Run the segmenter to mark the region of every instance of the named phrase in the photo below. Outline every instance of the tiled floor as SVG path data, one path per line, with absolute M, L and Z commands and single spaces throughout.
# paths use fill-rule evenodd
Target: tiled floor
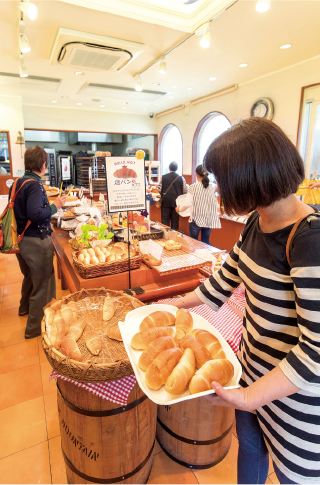
M 67 484 L 65 467 L 61 451 L 60 436 L 57 408 L 55 382 L 47 383 L 51 368 L 42 350 L 40 338 L 27 341 L 23 338 L 27 317 L 18 317 L 18 309 L 22 277 L 14 254 L 6 256 L 0 254 L 0 438 L 0 483 L 16 484 L 21 483 L 46 483 Z M 179 484 L 229 484 L 236 483 L 236 461 L 238 445 L 237 436 L 233 434 L 231 448 L 226 458 L 219 465 L 207 470 L 191 471 L 170 460 L 157 443 L 155 448 L 153 466 L 148 483 Z M 270 474 L 266 483 L 279 483 L 270 465 Z M 59 280 L 57 280 L 57 299 L 69 292 L 62 291 Z

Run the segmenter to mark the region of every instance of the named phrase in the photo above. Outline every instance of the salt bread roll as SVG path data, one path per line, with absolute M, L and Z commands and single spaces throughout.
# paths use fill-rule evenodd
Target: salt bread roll
M 77 303 L 73 301 L 69 301 L 67 304 L 67 307 L 71 308 L 71 309 L 73 313 L 73 320 L 75 321 L 77 320 L 78 312 L 78 307 Z
M 156 328 L 148 329 L 144 330 L 134 335 L 131 341 L 131 348 L 138 350 L 145 350 L 151 342 L 157 338 L 167 336 L 173 337 L 175 333 L 174 328 L 170 327 L 154 327 Z
M 183 337 L 180 341 L 180 348 L 183 350 L 190 348 L 194 352 L 196 363 L 196 367 L 199 369 L 208 361 L 213 359 L 209 351 L 196 339 L 195 338 L 188 335 L 188 336 Z
M 48 331 L 50 328 L 53 322 L 55 314 L 56 314 L 55 310 L 54 310 L 50 307 L 49 307 L 45 309 L 44 312 L 46 324 L 46 330 Z
M 199 340 L 202 345 L 209 351 L 213 359 L 226 359 L 226 356 L 218 339 L 208 331 L 201 329 L 195 329 L 191 332 L 191 336 Z
M 71 306 L 63 305 L 62 304 L 61 310 L 61 314 L 65 322 L 65 328 L 66 334 L 68 331 L 70 326 L 73 322 L 74 321 L 73 317 L 73 313 L 71 308 L 69 307 Z
M 182 357 L 177 365 L 169 376 L 165 384 L 165 391 L 171 394 L 180 394 L 184 392 L 191 379 L 195 374 L 196 369 L 195 360 L 195 356 L 193 352 L 189 347 L 184 352 Z
M 61 344 L 62 340 L 64 337 L 66 332 L 65 331 L 65 323 L 60 311 L 58 311 L 54 316 L 53 323 L 52 321 L 50 332 L 50 341 L 53 347 L 57 349 Z
M 176 329 L 176 337 L 179 341 L 181 339 L 186 335 L 190 335 L 193 327 L 193 318 L 191 314 L 188 310 L 183 309 L 179 309 L 176 314 L 176 319 L 175 323 Z
M 101 339 L 99 335 L 96 331 L 92 330 L 87 330 L 84 335 L 86 345 L 89 351 L 94 355 L 98 355 L 101 350 L 102 346 L 102 342 Z
M 115 311 L 113 301 L 110 295 L 107 295 L 104 302 L 103 307 L 103 320 L 106 321 L 110 320 L 114 315 Z
M 163 311 L 155 311 L 143 319 L 139 327 L 140 332 L 141 331 L 149 328 L 162 327 L 167 326 L 174 325 L 175 321 L 175 316 L 171 313 Z
M 86 325 L 86 322 L 84 318 L 80 318 L 75 322 L 73 322 L 70 326 L 68 330 L 68 336 L 74 338 L 77 342 L 81 336 Z
M 180 348 L 173 348 L 161 352 L 148 368 L 145 375 L 145 381 L 148 387 L 153 390 L 158 390 L 161 386 L 165 384 L 167 379 L 176 365 L 177 365 L 183 354 Z
M 150 343 L 146 349 L 141 355 L 138 362 L 138 367 L 145 372 L 149 366 L 156 358 L 162 351 L 170 349 L 175 347 L 179 347 L 179 342 L 176 338 L 168 336 L 164 336 L 166 337 L 161 337 L 154 340 Z
M 217 382 L 223 386 L 227 385 L 232 378 L 234 374 L 234 368 L 232 364 L 229 360 L 225 359 L 218 359 L 214 360 L 211 360 L 207 362 L 199 369 L 191 380 L 189 387 L 190 393 L 194 394 L 213 389 L 212 388 L 212 382 Z
M 109 338 L 114 340 L 123 341 L 118 324 L 117 322 L 117 324 L 107 329 L 107 334 L 108 338 Z
M 68 335 L 63 338 L 61 345 L 61 348 L 65 353 L 67 356 L 75 360 L 80 361 L 82 358 L 80 350 L 75 339 Z

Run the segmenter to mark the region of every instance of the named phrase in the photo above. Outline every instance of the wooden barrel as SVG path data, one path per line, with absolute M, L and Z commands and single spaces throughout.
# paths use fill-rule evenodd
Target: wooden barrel
M 233 426 L 235 417 L 235 413 L 234 409 L 214 406 L 204 398 L 196 398 L 175 404 L 171 406 L 158 406 L 157 431 L 157 439 L 165 452 L 169 457 L 181 465 L 193 469 L 203 469 L 212 467 L 221 462 L 228 452 L 231 444 Z
M 157 405 L 150 401 L 136 383 L 129 396 L 127 406 L 121 406 L 100 398 L 92 393 L 60 379 L 57 383 L 58 405 L 62 451 L 65 460 L 68 483 L 89 483 L 104 484 L 121 482 L 131 484 L 136 484 L 146 483 L 151 470 L 156 429 Z

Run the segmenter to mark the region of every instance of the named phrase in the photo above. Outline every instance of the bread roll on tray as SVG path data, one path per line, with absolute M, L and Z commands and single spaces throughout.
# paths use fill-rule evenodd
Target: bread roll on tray
M 163 311 L 155 311 L 143 319 L 139 327 L 140 332 L 141 331 L 150 328 L 161 327 L 173 325 L 175 324 L 175 316 L 171 313 Z
M 209 351 L 213 359 L 226 359 L 226 356 L 218 339 L 208 331 L 201 329 L 195 329 L 191 332 L 191 336 L 195 338 L 200 341 L 205 348 Z
M 61 348 L 64 352 L 66 356 L 78 361 L 82 359 L 81 353 L 76 341 L 73 337 L 72 337 L 68 335 L 63 338 L 61 345 Z
M 194 394 L 206 391 L 212 389 L 212 382 L 217 382 L 223 386 L 225 386 L 229 383 L 232 378 L 234 374 L 234 368 L 232 364 L 229 360 L 225 359 L 217 359 L 215 360 L 211 360 L 207 362 L 199 369 L 191 380 L 189 387 L 190 393 Z
M 138 364 L 141 370 L 146 371 L 150 365 L 162 351 L 177 347 L 179 347 L 179 341 L 174 337 L 167 336 L 161 337 L 156 339 L 151 342 L 141 355 L 139 359 Z
M 66 332 L 65 331 L 65 323 L 60 311 L 58 311 L 54 316 L 53 323 L 52 321 L 50 332 L 50 341 L 53 347 L 57 349 L 61 344 L 62 340 L 64 337 Z
M 114 340 L 123 341 L 118 324 L 117 322 L 117 324 L 107 329 L 107 334 L 108 338 L 109 338 Z
M 190 348 L 194 352 L 196 363 L 196 367 L 199 369 L 208 361 L 213 359 L 209 351 L 196 339 L 195 338 L 188 335 L 188 336 L 183 337 L 180 341 L 180 348 L 183 350 Z
M 68 336 L 73 338 L 77 341 L 81 336 L 86 325 L 86 322 L 84 318 L 81 318 L 71 324 L 68 331 Z
M 152 341 L 160 337 L 168 336 L 173 337 L 175 333 L 174 327 L 156 327 L 154 328 L 146 329 L 134 335 L 131 341 L 131 348 L 138 350 L 145 350 Z
M 195 356 L 193 352 L 189 347 L 184 352 L 177 366 L 173 370 L 166 381 L 165 386 L 165 391 L 171 394 L 180 394 L 184 392 L 191 379 L 195 374 L 196 369 L 195 360 Z
M 176 319 L 175 323 L 176 329 L 176 337 L 179 341 L 181 339 L 186 335 L 190 335 L 193 327 L 193 318 L 191 314 L 188 310 L 183 309 L 179 309 L 176 314 Z
M 87 330 L 84 335 L 86 345 L 89 351 L 94 355 L 98 355 L 101 350 L 102 346 L 102 342 L 101 339 L 99 335 L 96 331 L 92 330 Z
M 165 384 L 167 379 L 176 365 L 177 365 L 183 354 L 180 348 L 175 348 L 169 349 L 161 352 L 148 368 L 145 375 L 145 381 L 148 387 L 153 390 L 157 390 L 161 388 L 161 386 Z

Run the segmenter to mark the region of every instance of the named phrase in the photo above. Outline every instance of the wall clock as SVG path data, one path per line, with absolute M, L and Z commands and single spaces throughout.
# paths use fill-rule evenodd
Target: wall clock
M 258 117 L 262 117 L 270 120 L 273 118 L 274 110 L 272 99 L 263 97 L 256 100 L 251 109 L 250 114 L 252 116 Z

